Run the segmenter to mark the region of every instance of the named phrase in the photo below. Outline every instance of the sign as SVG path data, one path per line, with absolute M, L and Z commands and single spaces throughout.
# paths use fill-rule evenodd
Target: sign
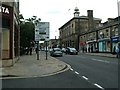
M 112 42 L 119 42 L 119 37 L 112 37 Z
M 9 14 L 10 12 L 10 11 L 7 7 L 1 6 L 0 7 L 0 13 L 2 13 Z
M 39 23 L 35 24 L 35 41 L 44 41 L 49 39 L 49 22 L 37 22 Z

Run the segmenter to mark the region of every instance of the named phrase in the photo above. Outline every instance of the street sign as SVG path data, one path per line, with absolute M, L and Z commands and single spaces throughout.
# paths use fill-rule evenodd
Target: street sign
M 38 22 L 35 26 L 35 41 L 44 41 L 49 39 L 49 22 Z

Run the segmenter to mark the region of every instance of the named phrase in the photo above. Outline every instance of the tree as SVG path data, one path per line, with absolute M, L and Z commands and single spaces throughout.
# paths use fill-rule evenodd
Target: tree
M 35 27 L 33 22 L 31 18 L 30 18 L 27 20 L 28 19 L 24 20 L 25 21 L 21 21 L 20 28 L 20 42 L 21 50 L 21 54 L 25 54 L 25 49 L 26 47 L 30 47 L 32 41 L 33 43 L 34 41 L 34 31 Z M 26 20 L 28 21 L 26 23 Z M 23 22 L 24 22 L 24 23 L 23 24 Z

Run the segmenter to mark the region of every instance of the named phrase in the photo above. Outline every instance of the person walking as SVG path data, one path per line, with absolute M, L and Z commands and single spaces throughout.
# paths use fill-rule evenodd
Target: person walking
M 118 45 L 116 49 L 116 53 L 117 53 L 116 57 L 119 58 L 120 58 L 120 43 L 118 43 Z
M 93 44 L 91 47 L 91 51 L 93 54 Z
M 90 53 L 90 45 L 88 48 L 88 52 Z
M 32 49 L 33 49 L 31 45 L 30 50 L 30 55 L 32 55 Z

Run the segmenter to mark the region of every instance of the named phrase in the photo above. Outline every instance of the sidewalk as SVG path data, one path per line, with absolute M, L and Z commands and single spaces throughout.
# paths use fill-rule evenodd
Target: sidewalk
M 69 65 L 68 65 L 65 63 L 56 59 L 57 58 L 52 57 L 48 55 L 47 59 L 46 61 L 46 56 L 45 52 L 42 52 L 41 50 L 40 55 L 40 60 L 37 60 L 37 56 L 35 52 L 31 55 L 27 55 L 21 56 L 19 61 L 16 63 L 15 63 L 13 67 L 4 67 L 2 71 L 2 77 L 40 77 L 47 76 L 59 73 L 65 70 L 67 70 Z
M 84 53 L 80 52 L 79 54 L 84 54 L 93 55 L 106 57 L 116 58 L 116 54 L 114 55 L 110 53 Z

